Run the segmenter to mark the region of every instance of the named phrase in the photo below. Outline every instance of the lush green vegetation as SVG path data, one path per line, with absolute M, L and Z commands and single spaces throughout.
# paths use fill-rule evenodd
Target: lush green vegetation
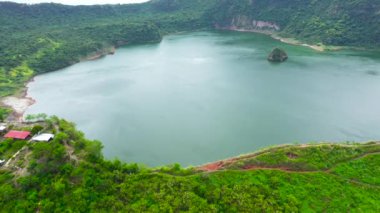
M 19 140 L 6 139 L 0 143 L 0 159 L 8 159 L 12 157 L 13 155 L 14 154 L 23 147 L 26 143 L 25 141 Z
M 2 121 L 8 116 L 11 111 L 12 110 L 10 110 L 6 108 L 0 107 L 0 121 Z
M 112 22 L 107 24 L 88 24 L 84 23 L 80 26 L 64 26 L 61 28 L 55 26 L 37 31 L 17 31 L 13 32 L 11 37 L 4 35 L 4 39 L 1 40 L 0 45 L 2 56 L 0 59 L 0 95 L 3 96 L 11 94 L 20 87 L 35 74 L 56 70 L 68 66 L 81 60 L 92 54 L 97 54 L 101 55 L 109 53 L 108 49 L 113 46 L 118 46 L 131 43 L 150 42 L 159 41 L 161 37 L 160 33 L 155 25 L 147 23 Z
M 111 161 L 105 160 L 101 153 L 102 146 L 100 142 L 85 139 L 82 133 L 77 131 L 73 124 L 57 118 L 50 118 L 43 125 L 44 131 L 56 133 L 55 139 L 48 143 L 38 143 L 20 144 L 7 140 L 0 143 L 2 152 L 6 146 L 24 147 L 18 157 L 12 160 L 9 167 L 0 170 L 0 204 L 3 212 L 50 212 L 54 211 L 83 212 L 93 211 L 98 212 L 178 212 L 182 211 L 195 212 L 260 212 L 264 211 L 299 212 L 339 212 L 343 211 L 364 212 L 377 212 L 380 208 L 379 156 L 377 152 L 380 148 L 378 143 L 347 145 L 311 145 L 310 147 L 292 146 L 273 148 L 251 156 L 269 163 L 274 167 L 282 168 L 282 163 L 298 154 L 299 162 L 306 161 L 310 167 L 322 170 L 309 172 L 299 168 L 295 171 L 276 169 L 257 169 L 249 170 L 239 169 L 210 172 L 201 172 L 194 169 L 182 169 L 178 164 L 157 169 L 150 169 L 140 165 L 123 163 L 117 160 Z M 40 128 L 41 122 L 23 129 Z M 8 154 L 16 153 L 16 148 L 9 148 Z M 290 156 L 289 152 L 295 154 Z
M 380 156 L 379 154 L 373 155 L 369 154 L 362 158 L 357 159 L 353 161 L 343 163 L 333 169 L 333 173 L 334 173 L 338 175 L 347 177 L 347 178 L 370 184 L 379 185 L 380 185 L 380 167 L 378 163 L 379 161 Z
M 227 168 L 232 169 L 240 169 L 252 166 L 275 168 L 285 168 L 297 171 L 297 170 L 308 171 L 325 171 L 342 162 L 363 156 L 369 153 L 380 153 L 380 145 L 375 143 L 374 144 L 371 143 L 363 145 L 348 144 L 344 145 L 323 144 L 302 146 L 287 146 L 279 148 L 270 149 L 251 156 L 244 156 L 228 165 Z
M 87 140 L 82 133 L 77 131 L 72 123 L 52 117 L 46 123 L 23 127 L 36 133 L 42 130 L 56 134 L 55 139 L 48 143 L 27 143 L 23 141 L 4 140 L 0 142 L 0 158 L 8 159 L 20 150 L 19 155 L 12 159 L 8 167 L 0 169 L 0 212 L 108 212 L 112 211 L 129 212 L 276 212 L 380 212 L 379 153 L 380 147 L 378 143 L 338 145 L 285 146 L 238 158 L 223 165 L 222 171 L 203 172 L 193 169 L 182 169 L 178 164 L 156 169 L 150 169 L 140 165 L 105 160 L 101 152 L 102 146 L 100 142 Z M 76 7 L 54 4 L 24 5 L 0 1 L 0 97 L 12 94 L 34 75 L 63 68 L 89 56 L 106 54 L 112 52 L 112 48 L 127 44 L 160 41 L 162 34 L 180 31 L 229 26 L 235 17 L 244 16 L 250 20 L 272 21 L 281 27 L 280 34 L 312 42 L 322 42 L 326 44 L 379 47 L 380 41 L 380 7 L 378 1 L 360 0 L 320 0 L 219 0 L 154 0 L 149 3 L 137 5 L 80 6 Z M 4 118 L 10 111 L 0 108 L 0 119 Z M 30 121 L 45 119 L 45 115 L 30 117 Z
M 35 74 L 56 70 L 70 65 L 92 54 L 108 54 L 110 47 L 134 43 L 149 42 L 155 42 L 161 40 L 161 34 L 182 31 L 196 30 L 218 26 L 230 26 L 233 19 L 244 17 L 248 20 L 259 20 L 273 22 L 280 26 L 282 35 L 294 37 L 314 43 L 322 42 L 326 44 L 378 47 L 380 43 L 380 29 L 374 26 L 380 26 L 380 5 L 377 1 L 363 0 L 348 1 L 336 0 L 332 1 L 328 0 L 319 1 L 309 0 L 305 1 L 295 0 L 223 0 L 219 1 L 213 0 L 154 0 L 148 3 L 132 5 L 80 6 L 75 7 L 55 4 L 26 5 L 0 1 L 0 96 L 5 96 L 13 93 Z
M 380 43 L 380 31 L 376 26 L 380 26 L 380 2 L 368 0 L 350 0 L 346 1 L 340 0 L 246 0 L 221 0 L 210 14 L 213 19 L 222 26 L 229 26 L 233 19 L 244 16 L 250 20 L 258 20 L 276 23 L 281 28 L 280 34 L 284 36 L 294 37 L 314 43 L 320 42 L 330 45 L 369 46 L 373 45 L 378 47 Z
M 205 20 L 200 18 L 205 11 L 197 8 L 187 9 L 195 3 L 205 7 L 210 4 L 201 0 L 190 3 L 173 1 L 154 1 L 148 4 L 133 5 L 97 6 L 81 6 L 75 7 L 56 4 L 25 5 L 7 2 L 0 2 L 0 97 L 12 94 L 34 75 L 59 69 L 80 61 L 88 56 L 103 55 L 112 52 L 113 47 L 129 44 L 151 42 L 157 42 L 161 40 L 161 34 L 170 32 L 199 29 L 205 26 Z

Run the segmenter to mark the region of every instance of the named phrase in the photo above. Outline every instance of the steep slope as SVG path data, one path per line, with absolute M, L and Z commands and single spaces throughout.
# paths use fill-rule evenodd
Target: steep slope
M 256 29 L 261 30 L 270 30 L 278 32 L 285 36 L 289 36 L 315 43 L 321 42 L 325 44 L 336 45 L 363 46 L 380 45 L 380 5 L 380 1 L 362 0 L 350 0 L 348 1 L 338 0 L 236 0 L 221 0 L 209 13 L 216 25 L 226 28 Z

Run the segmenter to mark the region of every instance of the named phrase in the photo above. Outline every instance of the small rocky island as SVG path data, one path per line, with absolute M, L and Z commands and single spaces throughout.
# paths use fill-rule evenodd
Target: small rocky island
M 268 57 L 268 61 L 273 62 L 283 62 L 287 60 L 288 58 L 288 56 L 286 52 L 282 49 L 278 48 L 274 48 L 271 53 L 270 53 Z

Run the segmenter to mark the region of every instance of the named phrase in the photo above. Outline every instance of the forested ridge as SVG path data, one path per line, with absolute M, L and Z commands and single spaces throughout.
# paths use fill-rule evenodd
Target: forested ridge
M 348 1 L 338 0 L 323 0 L 319 1 L 311 0 L 207 0 L 203 1 L 199 0 L 190 1 L 180 0 L 154 0 L 147 3 L 126 5 L 74 6 L 69 6 L 58 4 L 41 4 L 31 5 L 6 2 L 0 2 L 0 96 L 10 95 L 23 85 L 26 80 L 39 73 L 56 70 L 75 63 L 92 53 L 100 52 L 108 47 L 134 43 L 157 42 L 161 40 L 161 36 L 167 33 L 205 29 L 213 29 L 217 26 L 243 28 L 252 27 L 253 20 L 272 23 L 280 28 L 276 31 L 279 35 L 296 38 L 312 43 L 321 43 L 329 45 L 342 45 L 372 48 L 380 46 L 380 2 L 367 0 L 352 0 Z
M 342 45 L 368 47 L 372 45 L 380 46 L 380 31 L 378 26 L 380 26 L 380 2 L 368 0 L 283 0 L 221 0 L 216 5 L 212 12 L 215 22 L 225 25 L 229 25 L 232 19 L 238 16 L 245 16 L 249 19 L 271 22 L 275 23 L 280 27 L 279 31 L 280 35 L 293 37 L 313 43 L 321 42 L 328 45 Z

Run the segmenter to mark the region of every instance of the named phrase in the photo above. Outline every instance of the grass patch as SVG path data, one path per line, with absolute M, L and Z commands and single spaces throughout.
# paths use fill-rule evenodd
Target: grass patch
M 339 163 L 344 162 L 362 155 L 373 152 L 380 151 L 380 146 L 376 144 L 349 145 L 335 144 L 319 144 L 321 145 L 297 146 L 290 146 L 271 149 L 253 158 L 243 159 L 229 165 L 227 168 L 234 169 L 240 169 L 249 166 L 257 166 L 272 167 L 276 168 L 283 167 L 293 170 L 312 171 L 322 171 L 330 168 Z
M 0 143 L 0 158 L 3 159 L 7 159 L 11 158 L 14 154 L 24 146 L 25 146 L 27 142 L 23 140 L 16 140 L 10 139 L 6 139 L 1 142 Z
M 197 175 L 196 180 L 205 187 L 203 192 L 209 203 L 219 203 L 219 208 L 229 212 L 248 211 L 254 209 L 265 209 L 266 212 L 273 212 L 277 211 L 284 212 L 349 212 L 353 210 L 360 212 L 371 212 L 376 209 L 380 209 L 380 190 L 375 188 L 365 187 L 349 183 L 338 177 L 323 172 L 306 174 L 304 173 L 290 173 L 278 171 L 260 170 L 246 172 L 238 171 L 226 171 L 214 173 L 210 175 Z
M 7 116 L 11 113 L 11 110 L 7 108 L 1 107 L 0 108 L 0 120 L 1 122 L 5 120 Z
M 361 182 L 380 186 L 380 154 L 371 154 L 373 155 L 368 155 L 362 158 L 351 161 L 346 163 L 342 163 L 332 170 L 333 173 L 338 175 L 352 180 Z

